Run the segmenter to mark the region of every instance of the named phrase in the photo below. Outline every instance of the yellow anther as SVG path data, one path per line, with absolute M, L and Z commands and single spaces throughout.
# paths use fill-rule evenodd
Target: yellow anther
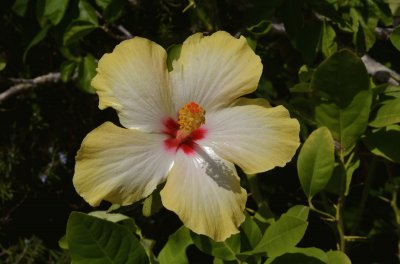
M 180 126 L 180 130 L 185 133 L 189 134 L 193 131 L 197 129 L 203 124 L 205 123 L 205 110 L 196 103 L 191 101 L 181 108 L 178 113 L 178 123 Z

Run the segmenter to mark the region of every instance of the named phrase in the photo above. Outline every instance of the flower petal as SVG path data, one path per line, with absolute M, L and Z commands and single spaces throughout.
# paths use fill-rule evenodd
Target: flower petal
M 227 32 L 219 31 L 210 36 L 203 37 L 201 34 L 196 34 L 190 37 L 183 43 L 179 59 L 173 63 L 173 69 L 170 74 L 174 97 L 177 110 L 190 101 L 194 101 L 200 105 L 207 111 L 214 110 L 230 104 L 237 98 L 255 90 L 262 72 L 262 65 L 260 59 L 251 49 L 248 45 L 246 40 L 243 36 L 238 39 L 233 37 Z
M 178 151 L 174 164 L 167 178 L 166 184 L 161 192 L 162 203 L 166 208 L 175 212 L 186 226 L 197 233 L 206 235 L 217 241 L 222 241 L 231 235 L 239 232 L 238 227 L 244 220 L 244 216 L 243 212 L 247 198 L 246 191 L 240 187 L 239 179 L 237 173 L 233 164 L 219 158 L 211 149 L 205 148 L 198 148 L 195 154 L 187 155 L 182 151 Z
M 209 113 L 206 117 L 206 128 L 208 131 L 207 137 L 198 143 L 213 148 L 216 153 L 223 158 L 240 166 L 246 173 L 251 174 L 266 171 L 278 166 L 283 166 L 290 161 L 299 145 L 299 122 L 295 119 L 291 119 L 286 108 L 280 106 L 268 108 L 257 105 L 246 105 L 227 108 L 217 112 Z
M 171 99 L 166 61 L 167 56 L 166 52 L 162 47 L 155 43 L 143 38 L 137 37 L 122 42 L 109 54 L 105 54 L 99 61 L 97 70 L 97 74 L 92 81 L 92 85 L 96 90 L 99 96 L 99 108 L 103 109 L 108 107 L 112 107 L 118 111 L 121 124 L 128 128 L 138 128 L 149 131 L 161 131 L 162 127 L 161 120 L 175 113 L 172 106 Z
M 163 151 L 163 142 L 164 136 L 160 134 L 150 134 L 135 130 L 120 128 L 109 122 L 108 121 L 88 134 L 84 140 L 76 158 L 75 174 L 73 178 L 73 183 L 77 191 L 87 202 L 93 206 L 98 205 L 103 199 L 114 203 L 125 205 L 130 204 L 147 196 L 156 188 L 159 183 L 165 181 L 166 176 L 173 163 L 173 155 L 169 155 L 166 151 Z

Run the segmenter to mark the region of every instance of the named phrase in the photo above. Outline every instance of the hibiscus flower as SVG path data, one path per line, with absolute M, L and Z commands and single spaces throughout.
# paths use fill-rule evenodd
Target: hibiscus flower
M 266 171 L 278 166 L 284 166 L 293 156 L 299 144 L 299 124 L 283 106 L 271 107 L 260 99 L 245 99 L 239 97 L 255 91 L 262 72 L 261 60 L 248 45 L 244 37 L 235 38 L 228 33 L 220 31 L 208 36 L 198 33 L 189 37 L 182 45 L 179 59 L 173 62 L 173 70 L 168 72 L 166 51 L 159 45 L 149 40 L 138 37 L 121 42 L 110 54 L 105 54 L 98 63 L 97 74 L 91 82 L 98 95 L 100 109 L 111 107 L 116 110 L 123 128 L 108 122 L 95 129 L 86 136 L 77 155 L 73 183 L 78 193 L 92 206 L 97 206 L 103 200 L 122 205 L 129 205 L 150 195 L 161 184 L 165 184 L 160 193 L 163 206 L 177 214 L 185 226 L 197 233 L 206 235 L 217 241 L 222 241 L 231 235 L 239 232 L 238 228 L 243 221 L 247 194 L 241 186 L 234 163 L 246 173 L 252 174 Z

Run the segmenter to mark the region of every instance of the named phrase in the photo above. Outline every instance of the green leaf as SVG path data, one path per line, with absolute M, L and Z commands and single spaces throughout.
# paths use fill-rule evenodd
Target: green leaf
M 289 251 L 289 252 L 277 257 L 273 258 L 269 258 L 265 263 L 266 264 L 279 264 L 296 263 L 319 264 L 325 264 L 328 260 L 327 256 L 325 252 L 317 248 L 313 247 L 309 248 L 294 248 L 290 250 Z
M 364 142 L 370 151 L 376 155 L 383 157 L 393 162 L 400 163 L 400 125 L 393 125 L 372 131 L 367 131 L 366 136 L 365 134 Z
M 389 100 L 384 102 L 384 103 L 379 109 L 373 121 L 369 123 L 370 126 L 377 127 L 382 127 L 394 124 L 400 122 L 400 98 L 394 98 L 396 99 Z
M 158 260 L 160 264 L 167 264 L 171 263 L 180 264 L 184 264 L 189 263 L 186 254 L 186 249 L 189 245 L 193 244 L 193 242 L 190 235 L 190 231 L 183 226 L 178 229 L 175 233 L 170 236 L 166 244 L 160 252 L 158 256 Z
M 77 66 L 75 61 L 64 61 L 66 62 L 62 63 L 60 71 L 61 71 L 61 80 L 64 82 L 68 82 L 75 71 L 75 70 Z
M 262 36 L 268 33 L 272 28 L 272 24 L 270 21 L 262 20 L 260 22 L 255 25 L 248 27 L 247 30 L 251 33 L 256 36 Z
M 309 213 L 309 207 L 301 205 L 296 205 L 292 207 L 286 212 L 286 215 L 295 217 L 302 220 L 307 221 Z
M 46 25 L 48 26 L 43 27 L 35 36 L 29 44 L 25 50 L 23 54 L 23 62 L 27 61 L 26 60 L 27 55 L 31 48 L 35 46 L 39 43 L 46 37 L 47 33 L 51 26 L 50 25 Z
M 176 44 L 178 45 L 173 45 L 168 48 L 167 50 L 168 54 L 167 61 L 168 70 L 171 71 L 172 71 L 173 67 L 173 62 L 178 59 L 179 59 L 182 46 L 182 44 Z
M 256 222 L 250 216 L 246 215 L 246 219 L 240 227 L 241 233 L 240 231 L 241 239 L 241 251 L 247 251 L 252 249 L 258 244 L 262 237 L 262 234 L 260 229 Z
M 19 16 L 25 16 L 29 3 L 29 0 L 16 0 L 11 8 L 13 12 Z
M 315 106 L 315 119 L 319 125 L 328 127 L 331 132 L 334 139 L 338 145 L 339 151 L 344 155 L 349 154 L 367 127 L 370 109 L 372 101 L 372 93 L 369 89 L 364 91 L 360 91 L 353 99 L 348 106 L 342 108 L 333 103 L 326 103 L 322 101 Z
M 294 85 L 294 86 L 290 88 L 290 92 L 295 93 L 307 93 L 312 91 L 309 83 L 301 82 Z
M 63 40 L 63 44 L 65 45 L 69 45 L 75 42 L 80 40 L 85 36 L 87 35 L 95 29 L 97 28 L 97 26 L 90 22 L 82 20 L 75 20 L 69 25 L 64 33 Z
M 124 0 L 114 0 L 106 7 L 103 13 L 103 17 L 107 22 L 111 23 L 117 20 L 123 13 L 124 8 L 126 4 L 126 1 Z
M 255 248 L 252 252 L 255 253 L 259 253 L 266 252 L 269 257 L 275 257 L 287 252 L 297 245 L 303 237 L 307 228 L 308 222 L 304 219 L 304 215 L 300 213 L 302 208 L 297 207 L 294 212 L 289 212 L 282 215 L 275 223 L 271 224 L 264 234 L 259 244 Z M 297 212 L 298 216 L 295 216 Z
M 400 26 L 399 26 L 395 28 L 393 32 L 392 32 L 390 36 L 390 40 L 392 44 L 396 49 L 400 51 Z
M 302 65 L 299 70 L 298 75 L 300 82 L 306 82 L 310 81 L 314 73 L 314 69 L 313 69 L 306 65 Z
M 72 212 L 68 220 L 67 227 L 67 239 L 72 263 L 76 264 L 97 263 L 95 264 L 118 263 L 149 263 L 148 259 L 144 250 L 140 243 L 132 233 L 126 228 L 117 224 L 78 212 Z
M 321 38 L 321 50 L 325 57 L 328 57 L 337 51 L 337 44 L 335 40 L 336 38 L 336 33 L 334 29 L 324 20 L 323 23 Z
M 315 71 L 311 83 L 312 89 L 320 93 L 324 97 L 329 100 L 331 100 L 340 107 L 346 107 L 360 91 L 369 90 L 369 77 L 362 61 L 356 54 L 348 50 L 342 50 L 335 53 L 320 64 Z
M 69 248 L 67 240 L 66 235 L 63 236 L 59 239 L 58 244 L 61 249 L 68 250 Z
M 331 250 L 326 253 L 328 258 L 327 262 L 325 263 L 330 264 L 351 264 L 351 262 L 347 255 L 344 253 L 340 251 L 333 251 Z
M 241 242 L 240 235 L 238 234 L 233 235 L 227 239 L 223 242 L 217 242 L 203 235 L 199 235 L 191 232 L 191 236 L 193 241 L 197 248 L 206 253 L 224 260 L 236 260 L 236 254 L 240 252 Z
M 92 6 L 87 0 L 80 0 L 78 5 L 79 11 L 79 15 L 78 20 L 85 21 L 97 26 L 98 24 L 98 20 L 95 9 Z
M 101 219 L 103 219 L 114 223 L 128 219 L 131 219 L 127 216 L 119 213 L 110 213 L 106 211 L 94 211 L 87 214 Z
M 46 0 L 46 2 L 44 12 L 44 16 L 51 21 L 53 25 L 55 25 L 59 24 L 62 19 L 63 18 L 69 2 L 68 0 L 56 0 L 58 1 L 50 0 Z
M 0 55 L 0 71 L 4 70 L 6 66 L 7 62 L 6 64 L 6 60 L 5 57 L 4 57 Z
M 78 71 L 78 87 L 83 91 L 89 93 L 95 93 L 94 89 L 91 86 L 91 81 L 95 75 L 96 73 L 96 68 L 97 64 L 94 57 L 90 54 L 88 54 L 88 55 L 82 58 L 79 64 Z
M 146 198 L 143 204 L 142 213 L 145 217 L 149 217 L 153 215 L 159 211 L 163 206 L 162 204 L 159 190 L 155 190 L 150 196 Z
M 334 149 L 334 144 L 332 136 L 329 130 L 325 127 L 321 127 L 314 131 L 313 131 L 304 143 L 299 154 L 297 162 L 297 168 L 300 181 L 303 190 L 308 199 L 310 199 L 317 193 L 323 190 L 330 179 L 335 164 Z

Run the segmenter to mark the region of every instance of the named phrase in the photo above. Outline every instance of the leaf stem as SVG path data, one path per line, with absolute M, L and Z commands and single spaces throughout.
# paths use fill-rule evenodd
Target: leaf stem
M 336 219 L 337 227 L 339 238 L 339 245 L 338 249 L 343 252 L 347 251 L 346 250 L 346 246 L 345 233 L 344 227 L 343 210 L 345 201 L 346 181 L 346 172 L 341 179 L 341 180 L 339 192 L 339 196 L 338 201 L 336 205 Z M 340 160 L 343 165 L 345 164 L 344 160 L 344 156 L 342 151 L 340 151 Z

